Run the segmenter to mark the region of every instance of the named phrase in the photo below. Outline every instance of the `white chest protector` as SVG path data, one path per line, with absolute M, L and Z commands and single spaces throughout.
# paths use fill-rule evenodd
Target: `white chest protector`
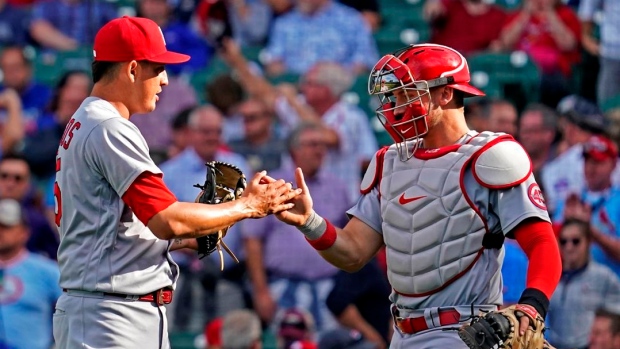
M 465 144 L 452 146 L 436 150 L 437 155 L 430 151 L 404 162 L 400 160 L 394 145 L 383 154 L 383 161 L 375 159 L 365 177 L 362 183 L 362 193 L 367 192 L 379 183 L 383 235 L 387 250 L 388 277 L 393 288 L 397 293 L 414 297 L 429 295 L 441 290 L 467 272 L 482 254 L 483 248 L 482 243 L 484 235 L 488 230 L 486 221 L 467 193 L 476 188 L 464 188 L 464 171 L 473 171 L 473 175 L 479 185 L 477 191 L 511 187 L 525 181 L 531 173 L 531 163 L 519 144 L 508 135 L 484 132 L 472 138 Z

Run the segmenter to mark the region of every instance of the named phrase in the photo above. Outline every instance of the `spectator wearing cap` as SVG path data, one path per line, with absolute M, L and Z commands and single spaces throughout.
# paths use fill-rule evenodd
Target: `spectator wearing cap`
M 557 107 L 557 111 L 561 117 L 561 127 L 565 151 L 544 166 L 541 172 L 541 184 L 545 191 L 545 198 L 548 209 L 552 214 L 556 209 L 557 201 L 565 199 L 570 192 L 578 192 L 585 186 L 584 171 L 569 171 L 565 169 L 578 169 L 583 168 L 583 144 L 594 135 L 603 135 L 609 124 L 606 118 L 595 104 L 577 95 L 570 95 L 561 100 Z M 613 183 L 620 183 L 620 166 L 618 166 L 612 175 Z
M 218 317 L 210 321 L 209 321 L 205 327 L 204 331 L 204 335 L 206 339 L 207 343 L 206 349 L 222 349 L 222 340 L 221 331 L 222 327 L 223 319 L 222 317 Z
M 365 339 L 359 331 L 342 328 L 338 328 L 325 333 L 319 341 L 318 349 L 378 349 L 378 347 L 373 343 Z
M 572 218 L 564 223 L 559 234 L 560 251 L 562 260 L 562 273 L 560 281 L 550 301 L 549 310 L 547 314 L 547 324 L 549 328 L 547 338 L 552 345 L 558 348 L 576 348 L 583 349 L 587 348 L 590 331 L 597 309 L 604 306 L 616 308 L 620 308 L 620 280 L 616 274 L 608 268 L 590 259 L 591 234 L 588 222 Z M 577 308 L 580 316 L 574 316 Z
M 584 162 L 583 169 L 585 181 L 585 186 L 581 191 L 572 193 L 564 200 L 559 201 L 553 217 L 554 223 L 559 224 L 570 218 L 577 218 L 590 223 L 591 236 L 594 243 L 591 249 L 592 259 L 612 269 L 616 274 L 620 276 L 620 187 L 612 184 L 611 176 L 618 161 L 618 150 L 616 145 L 608 138 L 601 136 L 593 136 L 583 145 L 583 152 Z
M 316 349 L 316 342 L 314 341 L 316 334 L 316 330 L 314 318 L 310 313 L 303 309 L 295 307 L 284 309 L 278 314 L 278 318 L 275 320 L 277 347 L 283 349 Z
M 2 316 L 3 335 L 0 339 L 0 348 L 23 349 L 47 349 L 51 347 L 52 341 L 52 314 L 55 302 L 61 294 L 61 290 L 58 285 L 59 273 L 57 265 L 52 261 L 39 255 L 28 252 L 26 245 L 29 235 L 29 228 L 22 209 L 18 201 L 11 199 L 0 199 L 0 309 Z

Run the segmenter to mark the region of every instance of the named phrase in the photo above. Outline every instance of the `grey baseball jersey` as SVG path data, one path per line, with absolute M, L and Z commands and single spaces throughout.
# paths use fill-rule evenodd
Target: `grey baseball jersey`
M 135 125 L 122 117 L 109 102 L 90 96 L 85 100 L 69 122 L 57 152 L 57 171 L 55 188 L 56 212 L 56 223 L 59 227 L 61 240 L 58 255 L 60 270 L 60 287 L 67 289 L 140 295 L 149 293 L 166 286 L 174 286 L 178 275 L 178 268 L 169 255 L 169 241 L 158 239 L 133 213 L 121 198 L 131 184 L 141 173 L 148 171 L 157 174 L 162 173 L 151 159 L 146 142 Z

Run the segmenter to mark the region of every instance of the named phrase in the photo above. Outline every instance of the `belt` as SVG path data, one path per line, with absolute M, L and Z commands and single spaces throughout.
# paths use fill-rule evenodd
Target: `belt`
M 173 297 L 173 291 L 167 288 L 163 288 L 147 294 L 143 295 L 132 295 L 116 293 L 104 292 L 94 292 L 78 291 L 85 293 L 99 294 L 105 296 L 127 299 L 128 300 L 133 300 L 149 302 L 155 302 L 159 306 L 166 304 L 171 304 Z M 63 289 L 63 292 L 68 292 L 73 290 Z
M 412 334 L 429 329 L 425 316 L 404 318 L 397 316 L 397 311 L 394 307 L 393 316 L 396 327 L 403 333 L 408 334 Z M 439 309 L 438 312 L 439 324 L 435 324 L 434 327 L 457 324 L 460 320 L 460 314 L 455 308 L 448 308 L 444 309 Z

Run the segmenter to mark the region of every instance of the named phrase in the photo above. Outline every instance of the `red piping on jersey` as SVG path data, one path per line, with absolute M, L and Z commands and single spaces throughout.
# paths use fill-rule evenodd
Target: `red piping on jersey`
M 446 146 L 432 149 L 424 149 L 418 148 L 414 153 L 414 157 L 421 160 L 428 160 L 438 158 L 443 156 L 449 153 L 457 151 L 461 146 L 463 144 L 454 144 Z
M 401 295 L 412 297 L 422 297 L 434 294 L 444 289 L 452 283 L 457 280 L 469 271 L 479 259 L 482 254 L 484 250 L 484 247 L 481 247 L 473 261 L 462 271 L 454 276 L 443 284 L 437 288 L 423 293 L 411 294 L 401 293 L 394 289 L 395 292 Z M 482 221 L 487 234 L 489 232 L 488 225 L 486 220 L 478 208 L 469 197 L 465 189 L 464 180 L 464 175 L 466 170 L 473 159 L 473 155 L 463 163 L 460 173 L 459 183 L 463 196 L 469 205 L 479 217 Z
M 549 222 L 536 219 L 529 219 L 518 224 L 514 229 L 514 237 L 525 253 L 528 258 L 528 264 L 526 282 L 526 288 L 534 288 L 539 290 L 545 294 L 549 300 L 550 299 L 560 279 L 562 268 L 560 253 L 557 241 L 552 226 Z
M 526 175 L 522 178 L 510 183 L 497 185 L 493 185 L 486 183 L 480 179 L 476 172 L 476 168 L 475 164 L 479 157 L 486 151 L 493 146 L 501 142 L 506 141 L 512 141 L 516 143 L 512 136 L 506 135 L 497 138 L 488 143 L 475 153 L 473 157 L 472 170 L 473 175 L 477 182 L 483 186 L 490 189 L 505 189 L 514 187 L 522 183 L 529 178 L 533 170 L 533 165 L 531 160 L 528 155 L 528 158 L 530 165 L 529 169 Z
M 176 197 L 166 186 L 163 181 L 163 174 L 155 174 L 147 171 L 140 174 L 133 182 L 122 197 L 122 199 L 132 210 L 138 219 L 146 226 L 151 218 L 158 213 L 162 211 L 177 201 Z
M 389 148 L 389 146 L 385 146 L 378 150 L 375 155 L 376 159 L 375 172 L 373 179 L 367 188 L 361 188 L 360 192 L 364 195 L 368 194 L 381 180 L 385 155 Z

